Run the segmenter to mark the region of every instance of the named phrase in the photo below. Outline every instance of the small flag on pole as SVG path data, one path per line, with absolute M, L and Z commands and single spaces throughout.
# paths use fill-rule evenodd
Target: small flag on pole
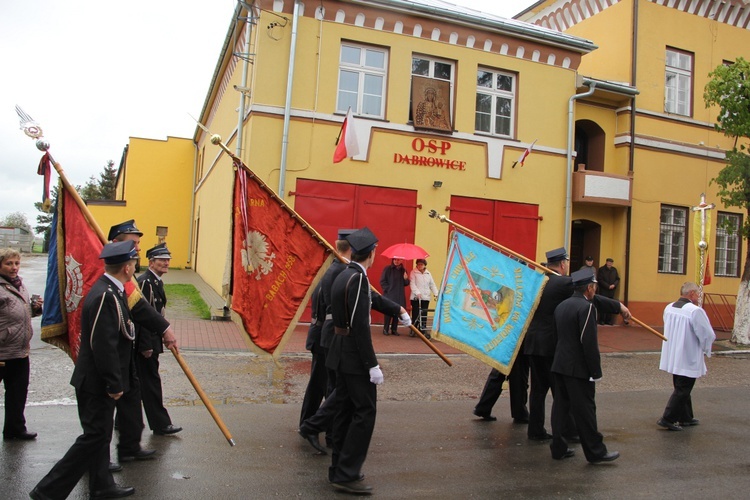
M 519 164 L 522 166 L 524 166 L 525 159 L 530 155 L 532 151 L 534 146 L 538 139 L 535 139 L 521 154 L 518 159 L 512 164 L 512 168 L 515 168 L 516 165 Z
M 359 154 L 359 146 L 354 125 L 354 118 L 350 107 L 342 125 L 333 158 L 333 163 L 338 163 L 346 158 L 350 158 Z

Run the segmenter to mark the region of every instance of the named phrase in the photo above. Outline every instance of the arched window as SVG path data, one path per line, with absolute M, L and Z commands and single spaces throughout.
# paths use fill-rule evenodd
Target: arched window
M 605 133 L 599 125 L 590 120 L 578 120 L 575 125 L 575 142 L 574 146 L 576 153 L 576 157 L 574 160 L 574 171 L 579 171 L 579 165 L 585 165 L 586 170 L 604 172 L 604 159 Z

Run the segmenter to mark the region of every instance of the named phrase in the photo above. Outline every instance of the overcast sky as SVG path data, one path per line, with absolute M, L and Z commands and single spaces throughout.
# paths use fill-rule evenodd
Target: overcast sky
M 17 0 L 3 2 L 0 24 L 0 65 L 3 74 L 0 80 L 0 218 L 17 211 L 24 212 L 32 226 L 36 225 L 34 202 L 41 201 L 42 182 L 36 171 L 41 154 L 19 128 L 19 120 L 14 108 L 16 104 L 41 125 L 54 157 L 62 166 L 72 185 L 83 185 L 93 174 L 97 179 L 107 161 L 112 160 L 118 165 L 129 137 L 165 139 L 169 136 L 192 137 L 196 125 L 189 115 L 198 117 L 234 12 L 235 0 L 183 0 L 176 2 L 153 0 L 132 0 L 121 2 L 102 0 Z M 535 2 L 531 0 L 451 0 L 455 4 L 510 18 Z

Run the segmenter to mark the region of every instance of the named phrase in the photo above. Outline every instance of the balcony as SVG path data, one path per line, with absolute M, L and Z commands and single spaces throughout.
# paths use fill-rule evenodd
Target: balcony
M 573 173 L 572 186 L 572 202 L 611 207 L 632 206 L 632 174 L 625 176 L 604 173 L 585 169 L 585 165 L 578 165 L 578 171 Z

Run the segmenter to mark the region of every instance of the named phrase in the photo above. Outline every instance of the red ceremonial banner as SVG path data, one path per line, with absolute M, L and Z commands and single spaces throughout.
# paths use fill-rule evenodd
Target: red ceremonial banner
M 313 285 L 324 271 L 323 265 L 329 258 L 329 251 L 317 234 L 309 229 L 306 223 L 243 165 L 236 165 L 233 217 L 232 308 L 240 317 L 245 331 L 256 346 L 272 355 L 281 344 L 286 335 L 294 329 Z

